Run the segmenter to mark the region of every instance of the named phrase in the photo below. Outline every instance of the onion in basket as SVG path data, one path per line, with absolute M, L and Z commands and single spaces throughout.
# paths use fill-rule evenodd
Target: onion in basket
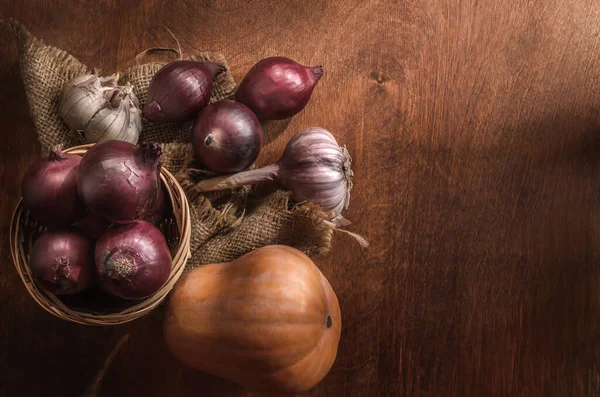
M 56 295 L 66 295 L 78 293 L 85 289 L 91 284 L 93 264 L 93 243 L 81 234 L 70 230 L 47 231 L 37 239 L 32 248 L 30 260 L 30 268 L 35 282 Z
M 112 222 L 119 223 L 124 223 L 139 219 L 143 219 L 153 211 L 160 194 L 160 180 L 159 176 L 161 149 L 158 144 L 145 144 L 137 146 L 130 143 L 116 140 L 112 140 L 97 144 L 90 148 L 81 161 L 78 174 L 78 187 L 80 196 L 86 205 L 93 213 L 104 216 Z
M 83 202 L 79 199 L 77 184 L 77 171 L 81 161 L 81 156 L 63 153 L 59 146 L 50 152 L 48 156 L 39 159 L 30 166 L 23 177 L 22 188 L 23 202 L 38 220 L 47 225 L 62 224 L 70 224 L 83 216 L 85 212 Z
M 137 221 L 128 224 L 114 225 L 108 228 L 106 232 L 96 243 L 95 259 L 96 269 L 101 286 L 110 294 L 126 299 L 142 299 L 157 291 L 167 281 L 171 268 L 171 256 L 164 237 L 160 231 L 150 223 L 143 221 Z

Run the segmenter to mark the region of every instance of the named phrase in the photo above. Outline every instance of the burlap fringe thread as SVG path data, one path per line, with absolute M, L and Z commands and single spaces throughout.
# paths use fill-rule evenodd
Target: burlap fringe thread
M 143 131 L 139 141 L 151 141 L 163 143 L 163 165 L 178 178 L 187 195 L 192 212 L 192 256 L 188 263 L 189 268 L 203 264 L 230 261 L 254 249 L 271 244 L 283 244 L 295 247 L 310 256 L 330 252 L 333 232 L 337 230 L 349 234 L 362 245 L 366 247 L 366 241 L 353 233 L 339 229 L 330 221 L 331 215 L 312 203 L 295 203 L 288 192 L 276 191 L 265 197 L 256 197 L 251 188 L 242 188 L 229 191 L 210 193 L 197 193 L 193 187 L 198 181 L 198 174 L 193 171 L 193 155 L 189 133 L 192 123 L 151 123 L 144 121 Z M 30 111 L 43 152 L 59 143 L 68 147 L 81 144 L 79 135 L 70 131 L 60 118 L 59 101 L 63 85 L 72 78 L 90 72 L 90 69 L 65 51 L 47 45 L 30 34 L 24 27 L 14 20 L 0 20 L 16 34 L 19 47 L 19 63 Z M 147 91 L 152 77 L 165 63 L 151 62 L 145 64 L 135 65 L 120 73 L 120 84 L 132 84 L 142 108 L 147 98 Z M 213 61 L 224 65 L 228 69 L 215 80 L 211 102 L 231 97 L 234 93 L 236 86 L 223 54 L 203 52 L 186 58 L 201 61 Z

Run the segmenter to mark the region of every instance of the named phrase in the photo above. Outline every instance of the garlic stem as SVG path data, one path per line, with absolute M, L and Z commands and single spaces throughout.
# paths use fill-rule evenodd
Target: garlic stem
M 279 164 L 275 163 L 261 168 L 241 172 L 234 174 L 221 176 L 208 179 L 200 182 L 196 185 L 196 189 L 200 191 L 214 191 L 234 188 L 246 185 L 249 185 L 264 181 L 276 180 L 280 168 Z

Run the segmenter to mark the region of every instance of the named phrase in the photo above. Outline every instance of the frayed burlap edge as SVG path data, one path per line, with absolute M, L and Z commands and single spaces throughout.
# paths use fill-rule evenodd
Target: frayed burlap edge
M 186 266 L 192 268 L 204 264 L 231 261 L 243 254 L 266 245 L 277 244 L 292 246 L 311 256 L 327 253 L 330 249 L 335 225 L 328 221 L 331 215 L 325 212 L 318 206 L 312 203 L 295 204 L 289 192 L 278 190 L 261 199 L 259 205 L 250 208 L 240 214 L 230 207 L 222 211 L 215 211 L 206 198 L 198 196 L 205 205 L 195 206 L 195 216 L 202 220 L 202 230 L 196 230 L 192 239 L 191 250 L 192 256 Z M 202 234 L 203 229 L 207 234 Z

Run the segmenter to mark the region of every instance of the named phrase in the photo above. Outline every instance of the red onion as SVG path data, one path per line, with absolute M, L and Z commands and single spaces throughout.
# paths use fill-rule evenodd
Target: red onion
M 81 160 L 80 156 L 63 153 L 59 147 L 50 152 L 48 156 L 42 158 L 33 163 L 25 173 L 22 183 L 22 192 L 24 204 L 38 220 L 45 224 L 70 224 L 84 215 L 84 206 L 78 195 L 77 180 L 77 171 Z
M 161 68 L 152 79 L 148 91 L 148 98 L 143 111 L 146 118 L 152 121 L 183 121 L 191 118 L 199 111 L 208 104 L 212 93 L 213 79 L 226 70 L 224 66 L 211 62 L 198 62 L 182 60 L 177 60 L 169 63 Z
M 166 211 L 165 195 L 164 190 L 161 185 L 158 190 L 158 195 L 157 199 L 154 204 L 146 214 L 143 219 L 144 220 L 151 223 L 156 226 L 160 224 L 163 219 L 165 215 Z
M 77 293 L 85 289 L 91 284 L 93 264 L 93 243 L 82 235 L 70 230 L 58 230 L 43 233 L 35 242 L 32 248 L 29 264 L 32 275 L 36 283 L 56 295 L 65 295 Z
M 75 224 L 77 229 L 87 236 L 93 239 L 97 239 L 104 233 L 111 223 L 105 218 L 103 216 L 91 213 L 89 213 Z
M 238 102 L 230 100 L 223 100 L 210 105 L 201 111 L 195 121 L 192 132 L 192 141 L 195 153 L 199 160 L 209 168 L 220 173 L 229 173 L 241 171 L 251 165 L 259 155 L 262 145 L 262 129 L 256 116 L 249 108 Z
M 137 146 L 127 142 L 115 140 L 109 140 L 97 144 L 91 147 L 82 159 L 78 174 L 78 185 L 80 196 L 86 205 L 93 213 L 104 216 L 112 222 L 121 223 L 129 222 L 139 218 L 143 218 L 151 211 L 159 197 L 159 176 L 161 149 L 158 144 L 144 144 Z
M 146 221 L 136 221 L 131 223 L 111 226 L 107 231 L 96 243 L 95 257 L 96 271 L 99 277 L 100 283 L 104 290 L 113 295 L 126 299 L 141 299 L 150 295 L 159 290 L 169 277 L 171 266 L 171 256 L 164 237 L 158 229 Z
M 277 163 L 257 169 L 241 172 L 236 174 L 208 179 L 200 182 L 196 185 L 199 190 L 204 191 L 222 190 L 269 180 L 279 180 L 282 185 L 291 191 L 297 201 L 310 201 L 321 205 L 324 209 L 333 211 L 334 221 L 340 225 L 348 224 L 347 220 L 341 215 L 341 210 L 348 208 L 352 183 L 351 157 L 345 147 L 340 147 L 331 133 L 321 128 L 316 127 L 303 130 L 289 141 L 282 156 Z
M 313 89 L 324 73 L 322 66 L 312 67 L 305 67 L 290 59 L 282 57 L 270 57 L 260 61 L 251 68 L 237 89 L 235 99 L 243 103 L 253 110 L 260 120 L 277 120 L 289 118 L 300 112 L 307 104 L 311 96 Z

